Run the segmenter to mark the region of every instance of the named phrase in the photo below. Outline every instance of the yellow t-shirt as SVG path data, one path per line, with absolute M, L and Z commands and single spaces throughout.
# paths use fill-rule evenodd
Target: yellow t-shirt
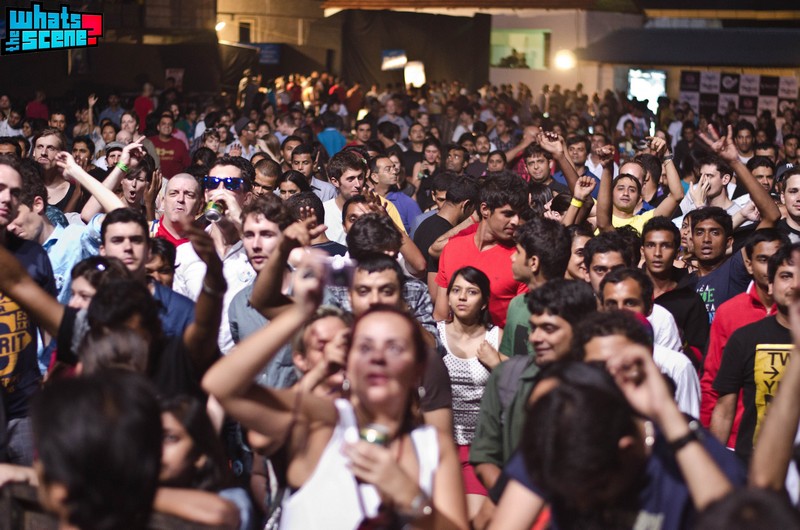
M 622 218 L 612 215 L 612 225 L 616 228 L 627 226 L 631 226 L 636 229 L 641 236 L 645 224 L 654 217 L 655 210 L 650 210 L 641 214 L 628 218 Z

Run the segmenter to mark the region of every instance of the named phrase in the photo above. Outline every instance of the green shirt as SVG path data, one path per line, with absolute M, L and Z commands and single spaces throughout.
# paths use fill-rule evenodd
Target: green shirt
M 530 329 L 530 320 L 531 314 L 528 308 L 525 293 L 513 297 L 508 307 L 506 323 L 502 340 L 499 349 L 501 353 L 509 357 L 516 355 L 533 355 L 534 351 L 529 341 Z
M 528 399 L 538 379 L 539 368 L 533 361 L 534 357 L 530 356 L 527 363 L 502 363 L 493 370 L 487 382 L 481 402 L 479 416 L 474 438 L 470 450 L 470 463 L 474 465 L 489 463 L 502 468 L 512 455 L 519 442 L 526 417 Z M 506 381 L 516 381 L 516 390 L 507 388 L 515 393 L 505 410 L 502 405 L 499 388 Z M 504 370 L 510 366 L 522 371 L 518 378 L 510 378 L 508 374 L 504 376 Z

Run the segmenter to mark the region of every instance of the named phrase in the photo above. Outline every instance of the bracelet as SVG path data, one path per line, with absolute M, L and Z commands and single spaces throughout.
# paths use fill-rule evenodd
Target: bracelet
M 574 206 L 579 209 L 583 207 L 584 203 L 583 201 L 574 197 L 572 197 L 570 203 L 570 205 Z
M 409 520 L 417 519 L 431 515 L 433 512 L 432 502 L 429 496 L 423 492 L 419 492 L 411 502 L 408 510 L 397 510 L 397 513 L 403 518 Z
M 119 169 L 124 173 L 128 173 L 130 169 L 128 166 L 120 162 L 118 162 L 115 167 Z
M 219 291 L 215 290 L 208 286 L 204 278 L 202 285 L 202 291 L 208 295 L 214 298 L 223 298 L 226 290 L 226 287 Z
M 663 157 L 663 162 L 672 161 L 673 161 L 674 157 L 674 155 L 672 154 L 668 154 Z
M 687 434 L 673 441 L 668 442 L 668 445 L 671 451 L 675 454 L 686 446 L 691 442 L 700 441 L 703 435 L 699 423 L 695 420 L 693 420 L 688 423 L 689 431 Z

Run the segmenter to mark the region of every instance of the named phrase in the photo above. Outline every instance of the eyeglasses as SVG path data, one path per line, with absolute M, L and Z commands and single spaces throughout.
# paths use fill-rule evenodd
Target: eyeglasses
M 205 190 L 210 190 L 217 189 L 221 183 L 224 184 L 225 189 L 232 191 L 237 191 L 243 186 L 244 179 L 240 177 L 236 178 L 232 177 L 224 177 L 224 178 L 209 176 L 203 176 L 203 186 Z

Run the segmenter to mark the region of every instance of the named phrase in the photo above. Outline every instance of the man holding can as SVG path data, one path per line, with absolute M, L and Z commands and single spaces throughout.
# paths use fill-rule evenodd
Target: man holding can
M 218 343 L 220 350 L 224 353 L 234 345 L 227 319 L 229 306 L 234 296 L 255 278 L 255 272 L 247 257 L 240 235 L 242 207 L 248 194 L 251 189 L 255 173 L 251 163 L 240 157 L 222 156 L 216 160 L 202 182 L 206 204 L 204 217 L 209 223 L 206 230 L 210 235 L 223 265 L 223 274 L 227 282 L 228 287 L 223 300 L 223 318 Z M 191 245 L 179 245 L 176 254 L 176 267 L 173 290 L 196 301 L 204 287 L 202 280 L 205 274 L 206 265 L 197 255 Z M 187 211 L 184 222 L 191 222 L 194 217 Z M 181 212 L 177 212 L 175 217 L 179 220 Z

